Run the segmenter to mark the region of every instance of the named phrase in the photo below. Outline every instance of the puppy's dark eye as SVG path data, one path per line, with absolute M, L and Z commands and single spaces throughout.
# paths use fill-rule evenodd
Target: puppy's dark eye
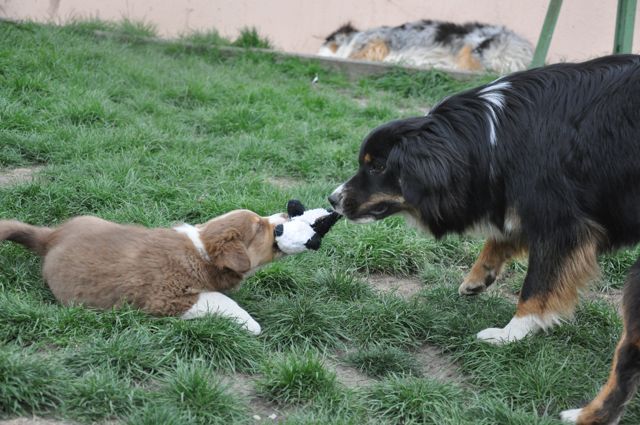
M 373 161 L 369 166 L 369 170 L 371 174 L 379 174 L 385 171 L 386 166 L 387 165 L 382 162 L 378 161 Z

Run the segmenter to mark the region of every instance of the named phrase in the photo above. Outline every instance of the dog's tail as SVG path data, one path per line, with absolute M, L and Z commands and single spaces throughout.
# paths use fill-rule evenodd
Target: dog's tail
M 0 242 L 6 240 L 12 241 L 21 244 L 32 251 L 41 256 L 45 255 L 48 249 L 48 241 L 53 229 L 45 227 L 39 227 L 13 220 L 0 220 Z

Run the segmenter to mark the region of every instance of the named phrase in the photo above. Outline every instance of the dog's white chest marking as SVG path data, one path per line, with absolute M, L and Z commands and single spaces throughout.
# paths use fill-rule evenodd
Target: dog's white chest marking
M 498 240 L 507 240 L 520 233 L 521 229 L 520 220 L 514 209 L 508 209 L 505 216 L 503 227 L 502 229 L 495 225 L 486 217 L 478 221 L 465 232 L 465 234 Z
M 189 310 L 182 315 L 182 319 L 193 319 L 202 317 L 208 315 L 216 314 L 233 319 L 240 324 L 252 334 L 257 335 L 261 334 L 261 327 L 251 316 L 248 312 L 241 308 L 234 300 L 219 292 L 204 292 L 199 294 L 198 300 Z
M 209 256 L 200 237 L 199 230 L 194 226 L 187 224 L 183 224 L 174 228 L 174 230 L 180 233 L 187 235 L 192 242 L 195 247 L 202 257 L 204 259 L 207 261 L 211 260 Z
M 474 224 L 469 230 L 465 231 L 465 234 L 475 236 L 500 240 L 504 238 L 504 235 L 502 231 L 487 219 L 484 219 Z

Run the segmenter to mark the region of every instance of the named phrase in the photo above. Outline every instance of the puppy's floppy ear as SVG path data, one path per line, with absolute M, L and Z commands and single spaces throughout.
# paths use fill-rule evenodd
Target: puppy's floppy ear
M 242 242 L 238 231 L 234 229 L 227 229 L 219 235 L 217 235 L 211 240 L 205 242 L 205 247 L 209 255 L 213 265 L 220 269 L 226 268 L 238 273 L 244 273 L 250 270 L 251 266 L 251 262 L 247 250 Z
M 437 224 L 456 222 L 464 216 L 464 208 L 469 173 L 460 150 L 451 141 L 438 138 L 430 139 L 428 134 L 420 131 L 415 133 L 403 136 L 401 142 L 395 145 L 389 155 L 387 162 L 387 168 L 399 177 L 402 194 L 406 201 L 419 209 L 423 219 L 429 223 L 434 236 L 438 237 Z

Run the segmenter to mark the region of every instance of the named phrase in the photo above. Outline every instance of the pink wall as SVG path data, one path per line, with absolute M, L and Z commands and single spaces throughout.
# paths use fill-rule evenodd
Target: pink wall
M 278 49 L 294 52 L 315 53 L 326 35 L 349 20 L 357 27 L 364 28 L 380 25 L 396 25 L 404 22 L 425 18 L 458 22 L 477 21 L 506 25 L 536 44 L 549 1 L 543 0 L 294 0 L 0 0 L 0 16 L 17 19 L 53 20 L 58 23 L 74 17 L 95 17 L 112 20 L 127 18 L 155 24 L 160 35 L 168 37 L 193 30 L 217 29 L 223 35 L 234 37 L 242 26 L 256 26 L 261 34 L 266 35 Z M 617 0 L 564 0 L 547 61 L 579 60 L 609 53 L 612 49 Z M 640 7 L 636 15 L 636 33 L 634 37 L 634 52 L 640 52 Z

